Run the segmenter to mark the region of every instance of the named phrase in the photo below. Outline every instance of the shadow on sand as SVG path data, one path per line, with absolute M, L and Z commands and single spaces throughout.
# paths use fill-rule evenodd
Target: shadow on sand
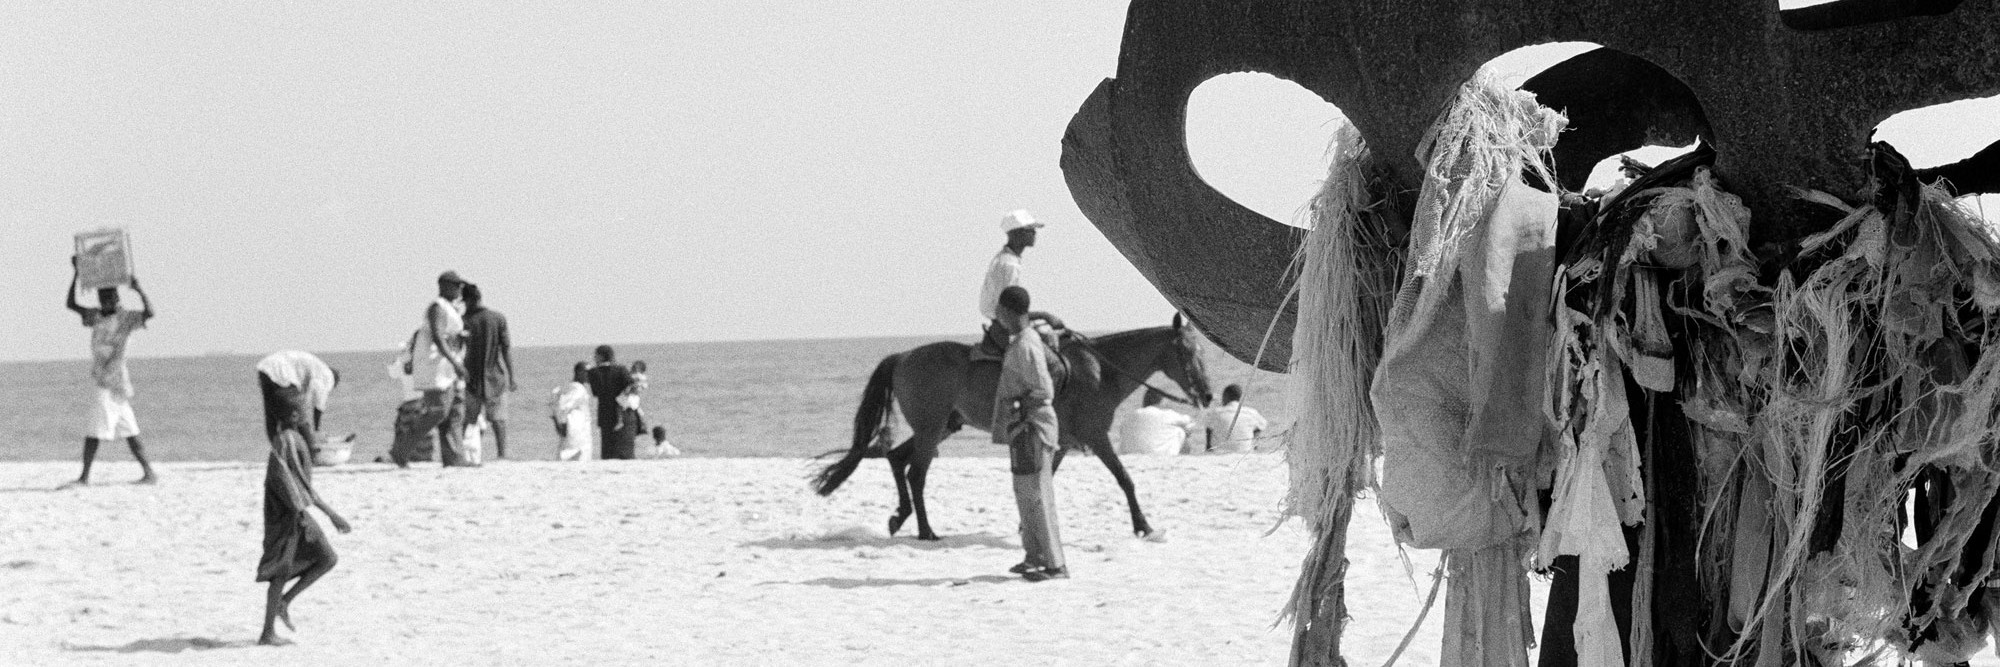
M 200 651 L 230 648 L 244 648 L 257 646 L 254 641 L 225 641 L 202 637 L 174 637 L 166 638 L 137 640 L 121 646 L 64 645 L 66 650 L 88 652 L 149 653 L 179 653 L 185 651 Z
M 984 547 L 1004 549 L 1020 549 L 1019 544 L 1006 536 L 989 533 L 977 533 L 968 535 L 946 536 L 936 541 L 925 541 L 909 537 L 892 537 L 835 535 L 812 537 L 774 538 L 743 543 L 738 546 L 772 549 L 807 550 L 839 550 L 866 547 L 906 547 L 924 550 L 942 550 L 975 547 Z
M 827 577 L 799 582 L 764 582 L 759 585 L 801 585 L 820 586 L 838 589 L 905 586 L 932 587 L 947 585 L 965 585 L 975 583 L 1003 583 L 1023 580 L 1019 577 L 1004 575 L 981 575 L 965 578 L 886 579 L 882 578 L 867 578 L 863 579 Z

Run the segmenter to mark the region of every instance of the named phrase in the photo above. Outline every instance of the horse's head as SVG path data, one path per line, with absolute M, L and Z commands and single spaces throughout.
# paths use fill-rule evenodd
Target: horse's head
M 1205 407 L 1211 388 L 1202 354 L 1202 346 L 1199 335 L 1191 327 L 1186 326 L 1181 315 L 1176 312 L 1172 321 L 1173 336 L 1166 353 L 1171 359 L 1162 365 L 1163 370 L 1198 407 Z

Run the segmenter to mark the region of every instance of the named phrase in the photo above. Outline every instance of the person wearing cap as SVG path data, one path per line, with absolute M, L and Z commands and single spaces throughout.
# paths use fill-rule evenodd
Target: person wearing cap
M 1030 297 L 1026 288 L 1011 286 L 1002 290 L 996 302 L 995 326 L 1012 335 L 1001 364 L 1001 371 L 996 388 L 991 430 L 993 443 L 1008 445 L 1025 560 L 1009 569 L 1034 582 L 1068 577 L 1060 536 L 1052 480 L 1052 459 L 1059 442 L 1058 418 L 1052 404 L 1056 388 L 1048 366 L 1050 353 L 1042 337 L 1029 320 Z
M 999 296 L 1004 289 L 1020 284 L 1023 271 L 1022 257 L 1025 250 L 1034 245 L 1038 229 L 1045 226 L 1025 210 L 1014 210 L 1002 216 L 1001 227 L 1007 238 L 1005 245 L 990 261 L 980 295 L 979 307 L 981 314 L 991 322 L 979 347 L 991 358 L 997 358 L 1007 346 L 1008 329 L 1000 325 L 997 312 Z
M 412 354 L 413 373 L 423 394 L 424 427 L 435 421 L 440 461 L 443 466 L 452 467 L 472 465 L 466 460 L 463 445 L 465 414 L 464 380 L 466 376 L 464 326 L 460 302 L 466 281 L 455 272 L 447 270 L 438 277 L 438 295 L 426 309 L 424 321 Z M 406 465 L 410 457 L 397 455 L 392 450 L 392 456 L 399 465 Z

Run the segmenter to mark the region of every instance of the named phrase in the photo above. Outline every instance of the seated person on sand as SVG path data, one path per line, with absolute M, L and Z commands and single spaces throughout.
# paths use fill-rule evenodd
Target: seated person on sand
M 313 487 L 308 443 L 313 443 L 331 391 L 338 385 L 339 375 L 313 354 L 296 351 L 273 352 L 257 364 L 267 434 L 271 448 L 264 485 L 264 525 L 263 550 L 255 580 L 268 583 L 265 614 L 259 644 L 278 645 L 290 643 L 276 634 L 275 624 L 281 620 L 289 630 L 296 630 L 289 616 L 289 605 L 306 589 L 337 565 L 337 556 L 320 527 L 307 511 L 310 506 L 318 508 L 341 534 L 352 530 L 347 521 L 324 502 Z M 288 591 L 283 585 L 296 581 Z
M 1164 397 L 1158 390 L 1148 389 L 1143 398 L 1141 407 L 1126 415 L 1119 425 L 1118 452 L 1128 454 L 1174 455 L 1179 454 L 1194 422 L 1192 417 L 1160 405 Z
M 1207 450 L 1214 453 L 1254 451 L 1255 446 L 1268 424 L 1257 410 L 1241 405 L 1242 390 L 1239 384 L 1231 384 L 1224 389 L 1220 404 L 1212 406 L 1204 412 L 1203 427 L 1207 434 Z

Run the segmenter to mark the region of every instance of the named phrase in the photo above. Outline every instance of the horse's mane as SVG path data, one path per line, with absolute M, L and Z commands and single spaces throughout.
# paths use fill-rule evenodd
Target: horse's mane
M 1102 343 L 1117 343 L 1129 338 L 1136 337 L 1142 334 L 1153 333 L 1163 329 L 1170 329 L 1170 327 L 1157 326 L 1123 331 L 1096 336 L 1088 337 L 1091 341 Z

